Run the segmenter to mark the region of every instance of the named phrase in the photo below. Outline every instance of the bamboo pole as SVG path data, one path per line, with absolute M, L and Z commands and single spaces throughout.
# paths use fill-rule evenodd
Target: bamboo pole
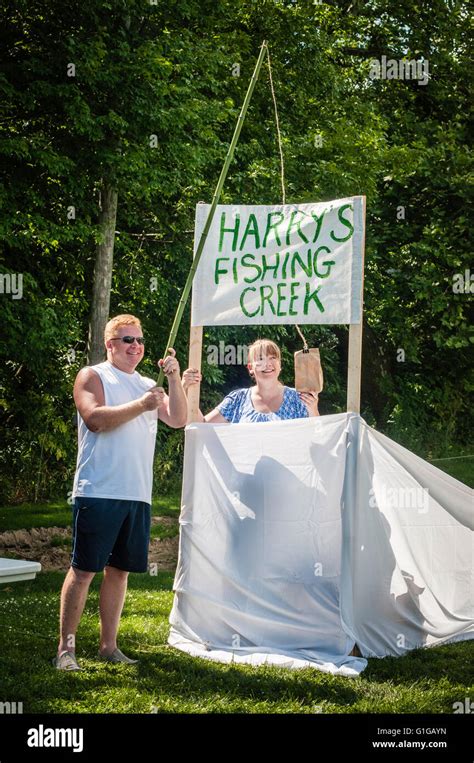
M 267 42 L 263 41 L 258 59 L 243 103 L 229 148 L 218 181 L 207 218 L 182 295 L 180 299 L 163 357 L 169 348 L 173 346 L 192 285 L 193 280 L 215 212 L 235 149 L 237 144 L 252 94 L 256 84 L 267 49 Z M 160 370 L 157 385 L 162 386 L 164 378 L 163 370 Z

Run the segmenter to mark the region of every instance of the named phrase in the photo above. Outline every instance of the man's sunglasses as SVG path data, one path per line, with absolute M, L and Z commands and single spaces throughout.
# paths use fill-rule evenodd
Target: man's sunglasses
M 126 335 L 128 336 L 118 337 L 114 337 L 110 339 L 113 340 L 120 340 L 125 343 L 128 344 L 132 344 L 136 341 L 139 345 L 144 345 L 145 342 L 144 337 L 137 337 Z

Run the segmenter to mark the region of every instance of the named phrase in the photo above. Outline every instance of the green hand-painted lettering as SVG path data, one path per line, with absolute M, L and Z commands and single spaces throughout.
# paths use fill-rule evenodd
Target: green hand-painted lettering
M 330 236 L 334 241 L 339 242 L 344 242 L 348 240 L 353 234 L 354 228 L 350 220 L 343 217 L 343 212 L 347 209 L 353 209 L 352 204 L 348 204 L 341 206 L 338 210 L 338 217 L 340 222 L 349 229 L 349 233 L 344 237 L 338 237 L 334 234 L 334 230 L 330 232 Z
M 250 214 L 244 234 L 241 241 L 240 247 L 240 251 L 242 251 L 244 247 L 246 240 L 248 236 L 253 236 L 255 240 L 255 247 L 256 249 L 260 248 L 260 238 L 257 220 L 255 214 Z
M 244 303 L 244 296 L 248 291 L 255 292 L 257 288 L 251 287 L 246 287 L 242 292 L 240 296 L 240 305 L 241 309 L 245 316 L 251 318 L 258 314 L 259 310 L 259 307 L 252 313 L 247 310 Z
M 312 293 L 310 293 L 311 287 L 309 283 L 305 283 L 306 291 L 304 302 L 304 315 L 308 314 L 310 302 L 314 301 L 317 307 L 322 314 L 325 311 L 323 306 L 317 295 L 321 287 L 317 287 Z
M 278 232 L 278 227 L 284 219 L 283 213 L 279 212 L 273 212 L 268 214 L 267 219 L 267 224 L 262 246 L 264 249 L 267 245 L 267 241 L 271 230 L 273 230 L 275 235 L 275 240 L 280 247 L 281 243 L 280 238 Z M 279 218 L 277 222 L 273 223 L 271 221 L 274 216 Z
M 221 252 L 223 247 L 224 233 L 232 233 L 233 235 L 232 251 L 236 251 L 238 239 L 238 235 L 240 226 L 240 215 L 236 214 L 234 227 L 225 228 L 225 212 L 222 212 L 221 216 L 220 227 L 219 247 L 218 251 Z
M 231 258 L 224 257 L 226 258 L 216 258 L 215 265 L 214 280 L 216 285 L 220 284 L 219 283 L 219 277 L 220 275 L 224 275 L 228 273 L 228 269 L 222 269 L 219 267 L 219 263 L 225 261 L 229 262 Z

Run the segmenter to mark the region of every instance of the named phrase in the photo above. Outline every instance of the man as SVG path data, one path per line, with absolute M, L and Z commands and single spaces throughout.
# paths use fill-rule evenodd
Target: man
M 142 376 L 135 370 L 144 356 L 144 343 L 140 321 L 132 315 L 118 315 L 107 323 L 104 335 L 107 359 L 104 363 L 81 369 L 77 376 L 74 387 L 74 398 L 78 413 L 78 456 L 73 492 L 73 546 L 71 566 L 64 582 L 61 595 L 60 636 L 57 656 L 53 662 L 59 670 L 80 670 L 75 655 L 75 636 L 85 604 L 90 584 L 96 572 L 104 571 L 100 594 L 100 638 L 99 657 L 112 662 L 136 663 L 118 650 L 116 638 L 126 592 L 129 572 L 145 572 L 147 568 L 152 492 L 152 469 L 158 419 L 175 428 L 186 425 L 187 405 L 180 378 L 179 366 L 171 347 L 167 357 L 159 362 L 168 380 L 169 396 L 151 379 Z

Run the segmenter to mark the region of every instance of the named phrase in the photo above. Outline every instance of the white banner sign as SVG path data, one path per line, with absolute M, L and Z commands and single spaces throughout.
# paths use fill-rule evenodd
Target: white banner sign
M 363 197 L 353 197 L 334 201 L 293 205 L 263 206 L 218 205 L 204 247 L 193 284 L 192 325 L 299 324 L 338 324 L 361 323 L 361 309 L 363 258 Z M 196 209 L 195 246 L 196 251 L 211 205 L 198 204 Z

